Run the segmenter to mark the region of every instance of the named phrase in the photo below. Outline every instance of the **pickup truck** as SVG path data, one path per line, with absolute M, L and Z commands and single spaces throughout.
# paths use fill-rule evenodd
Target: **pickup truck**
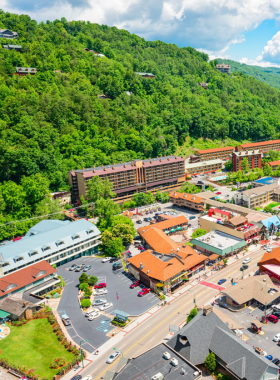
M 255 352 L 262 356 L 267 356 L 267 353 L 260 348 L 258 347 L 256 347 L 255 350 Z

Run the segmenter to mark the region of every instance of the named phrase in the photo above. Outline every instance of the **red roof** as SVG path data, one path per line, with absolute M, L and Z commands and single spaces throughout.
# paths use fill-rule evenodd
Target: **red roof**
M 269 162 L 267 163 L 271 166 L 279 166 L 280 164 L 280 160 L 276 161 Z
M 268 140 L 270 141 L 266 141 L 254 143 L 241 144 L 238 146 L 242 146 L 240 147 L 244 148 L 256 147 L 260 146 L 269 145 L 273 144 L 280 143 L 280 140 Z
M 216 209 L 212 209 L 212 211 L 215 211 L 213 212 L 218 213 L 222 215 L 229 216 L 231 215 L 231 213 L 226 211 L 215 208 Z
M 234 149 L 234 147 L 233 146 L 229 146 L 227 147 L 222 147 L 210 149 L 204 150 L 198 150 L 197 152 L 200 154 L 211 153 L 223 151 L 233 151 Z
M 0 279 L 0 297 L 4 296 L 18 289 L 20 289 L 32 283 L 50 275 L 56 272 L 56 269 L 51 266 L 46 260 L 44 260 L 39 262 L 13 273 L 9 274 L 5 276 Z M 7 288 L 11 285 L 16 285 L 7 290 Z

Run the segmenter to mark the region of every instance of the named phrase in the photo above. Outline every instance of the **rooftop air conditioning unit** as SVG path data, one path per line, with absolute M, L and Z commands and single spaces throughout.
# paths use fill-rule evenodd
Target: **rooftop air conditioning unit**
M 151 378 L 151 380 L 163 380 L 164 378 L 164 377 L 160 372 L 158 373 Z
M 193 374 L 195 376 L 197 376 L 201 373 L 199 371 L 195 371 Z
M 172 358 L 170 362 L 170 364 L 176 367 L 178 364 L 178 360 L 176 358 Z
M 165 352 L 163 355 L 163 358 L 167 360 L 169 360 L 171 358 L 171 354 L 169 352 Z

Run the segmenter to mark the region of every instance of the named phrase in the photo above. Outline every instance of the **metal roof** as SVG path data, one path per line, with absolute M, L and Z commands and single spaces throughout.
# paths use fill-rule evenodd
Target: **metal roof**
M 95 225 L 84 219 L 83 219 L 72 222 L 68 221 L 44 220 L 32 227 L 22 239 L 14 242 L 10 242 L 0 247 L 0 254 L 4 260 L 1 262 L 9 262 L 9 265 L 5 266 L 5 272 L 34 261 L 34 257 L 29 255 L 30 252 L 37 251 L 36 259 L 44 259 L 46 255 L 50 255 L 62 249 L 72 246 L 77 243 L 80 243 L 89 238 L 100 234 L 99 230 Z M 15 257 L 23 257 L 23 260 L 20 260 L 17 264 L 14 260 Z M 57 246 L 56 242 L 59 240 L 63 240 L 64 244 Z M 71 235 L 79 235 L 79 237 L 74 240 L 72 239 Z M 50 248 L 44 252 L 42 248 L 50 246 Z M 91 233 L 86 233 L 89 229 L 94 231 Z
M 190 164 L 186 163 L 185 166 L 186 169 L 189 169 L 203 166 L 207 166 L 217 164 L 222 164 L 223 162 L 223 161 L 219 159 L 214 159 L 216 160 L 212 160 L 201 162 Z

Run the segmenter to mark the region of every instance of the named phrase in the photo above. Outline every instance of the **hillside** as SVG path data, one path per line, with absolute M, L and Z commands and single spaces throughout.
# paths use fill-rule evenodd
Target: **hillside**
M 253 77 L 259 81 L 260 81 L 278 89 L 280 89 L 280 68 L 274 67 L 266 67 L 254 66 L 243 64 L 240 63 L 232 60 L 223 59 L 219 59 L 217 60 L 221 63 L 223 62 L 231 65 L 231 72 L 241 72 L 249 76 Z

